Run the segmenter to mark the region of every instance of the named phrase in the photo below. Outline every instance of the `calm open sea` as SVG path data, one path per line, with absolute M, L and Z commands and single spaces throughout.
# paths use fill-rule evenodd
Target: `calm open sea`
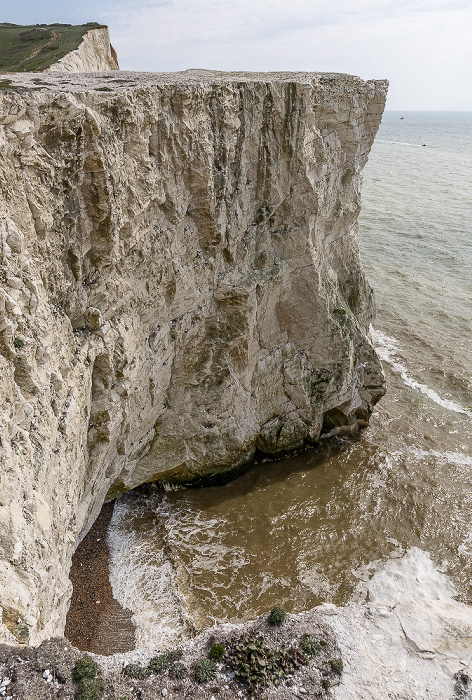
M 115 596 L 134 613 L 137 646 L 170 645 L 215 621 L 247 621 L 278 603 L 295 612 L 328 600 L 340 605 L 359 593 L 361 585 L 378 564 L 415 546 L 429 552 L 434 563 L 450 576 L 463 602 L 472 602 L 472 113 L 386 112 L 365 171 L 360 225 L 362 257 L 379 306 L 374 335 L 388 380 L 388 393 L 377 407 L 369 428 L 355 441 L 339 441 L 282 462 L 260 465 L 232 484 L 211 489 L 127 494 L 116 503 L 109 536 L 112 557 L 111 580 Z

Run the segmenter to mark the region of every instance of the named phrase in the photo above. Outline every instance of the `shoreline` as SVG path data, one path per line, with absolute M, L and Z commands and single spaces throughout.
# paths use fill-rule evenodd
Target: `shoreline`
M 107 656 L 132 651 L 135 646 L 135 629 L 132 619 L 132 612 L 126 609 L 114 598 L 109 578 L 110 555 L 107 540 L 107 531 L 113 512 L 114 502 L 109 502 L 103 506 L 98 517 L 89 532 L 79 545 L 72 559 L 72 565 L 69 576 L 73 586 L 73 593 L 69 610 L 66 620 L 65 637 L 79 650 Z

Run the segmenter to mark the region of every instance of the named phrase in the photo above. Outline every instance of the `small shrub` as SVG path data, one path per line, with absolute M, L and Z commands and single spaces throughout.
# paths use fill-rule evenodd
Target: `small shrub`
M 213 643 L 209 652 L 209 658 L 215 660 L 219 660 L 224 656 L 225 652 L 225 648 L 223 644 L 221 643 Z
M 169 667 L 170 663 L 168 662 L 167 655 L 163 654 L 152 658 L 149 662 L 148 667 L 150 670 L 156 673 L 162 673 L 166 671 Z
M 215 679 L 217 670 L 216 664 L 211 660 L 207 659 L 203 659 L 197 664 L 195 674 L 196 679 L 199 683 L 203 683 L 211 681 Z
M 85 678 L 92 679 L 97 675 L 98 669 L 98 665 L 89 655 L 85 655 L 76 661 L 73 671 L 73 677 L 74 681 L 78 682 Z
M 300 645 L 303 651 L 308 655 L 313 657 L 317 656 L 320 652 L 322 647 L 312 636 L 308 634 L 304 634 L 301 641 Z
M 183 654 L 182 650 L 176 649 L 177 650 L 170 651 L 152 658 L 148 664 L 148 668 L 152 671 L 156 673 L 163 673 L 169 669 L 173 663 L 177 661 L 181 658 Z
M 15 337 L 13 343 L 15 348 L 19 349 L 23 348 L 25 344 L 23 340 Z
M 329 663 L 332 670 L 338 672 L 338 673 L 342 673 L 343 669 L 343 663 L 341 659 L 331 659 Z
M 236 680 L 247 685 L 250 694 L 257 696 L 272 682 L 277 687 L 288 674 L 292 674 L 302 666 L 308 664 L 308 658 L 300 648 L 296 647 L 287 648 L 283 645 L 279 648 L 270 648 L 264 645 L 263 637 L 244 637 L 232 638 L 226 645 L 225 659 L 227 666 L 234 671 Z
M 142 680 L 150 676 L 151 671 L 148 669 L 136 664 L 129 664 L 123 668 L 123 674 L 130 678 L 138 679 Z
M 321 684 L 323 689 L 326 690 L 328 690 L 330 687 L 330 683 L 328 679 L 323 679 Z
M 169 676 L 174 679 L 180 679 L 186 674 L 186 670 L 185 666 L 181 663 L 180 662 L 176 662 L 171 665 L 169 669 Z
M 286 612 L 284 608 L 276 606 L 271 609 L 268 619 L 269 624 L 274 626 L 277 625 L 281 625 L 284 621 L 286 616 Z
M 102 693 L 104 689 L 104 684 L 102 678 L 92 678 L 84 677 L 79 683 L 79 687 L 78 692 L 76 696 L 76 700 L 100 700 Z

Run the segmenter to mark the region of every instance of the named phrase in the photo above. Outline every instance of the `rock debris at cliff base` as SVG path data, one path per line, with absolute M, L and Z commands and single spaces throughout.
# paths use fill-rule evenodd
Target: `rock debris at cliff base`
M 107 530 L 113 510 L 113 502 L 105 504 L 86 537 L 81 541 L 74 554 L 69 575 L 73 588 L 73 594 L 67 617 L 64 634 L 74 646 L 82 650 L 105 655 L 125 652 L 135 647 L 134 628 L 131 612 L 123 608 L 114 597 L 109 577 L 109 553 L 107 541 Z
M 0 375 L 1 425 L 0 579 L 2 587 L 0 639 L 30 645 L 63 632 L 71 591 L 68 575 L 72 553 L 106 500 L 148 480 L 171 485 L 209 482 L 265 456 L 274 458 L 316 443 L 320 436 L 351 433 L 366 425 L 373 406 L 384 392 L 384 376 L 367 331 L 376 308 L 360 262 L 357 231 L 361 175 L 383 112 L 387 84 L 339 74 L 293 73 L 254 74 L 189 71 L 176 74 L 10 74 L 0 87 Z

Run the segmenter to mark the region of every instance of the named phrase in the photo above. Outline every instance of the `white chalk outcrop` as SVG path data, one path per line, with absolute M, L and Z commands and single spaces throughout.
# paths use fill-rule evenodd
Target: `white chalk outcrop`
M 472 698 L 472 608 L 455 600 L 455 590 L 448 577 L 436 570 L 428 554 L 417 548 L 412 548 L 403 557 L 390 560 L 380 566 L 372 578 L 362 586 L 367 602 L 339 607 L 327 604 L 315 609 L 333 628 L 344 662 L 343 681 L 334 691 L 335 700 L 453 700 Z
M 10 74 L 11 88 L 0 91 L 0 592 L 0 639 L 34 644 L 63 630 L 70 594 L 68 571 L 76 543 L 92 524 L 104 500 L 146 481 L 180 484 L 220 478 L 265 456 L 276 457 L 314 443 L 322 436 L 366 427 L 372 407 L 384 392 L 384 377 L 368 333 L 375 306 L 360 263 L 357 229 L 362 171 L 383 112 L 387 83 L 333 74 L 231 74 L 191 71 L 179 74 L 68 75 Z
M 102 72 L 119 70 L 117 55 L 110 42 L 109 30 L 106 27 L 88 30 L 83 36 L 82 41 L 77 49 L 68 53 L 58 61 L 47 68 L 44 72 L 66 72 L 70 73 L 83 72 Z

